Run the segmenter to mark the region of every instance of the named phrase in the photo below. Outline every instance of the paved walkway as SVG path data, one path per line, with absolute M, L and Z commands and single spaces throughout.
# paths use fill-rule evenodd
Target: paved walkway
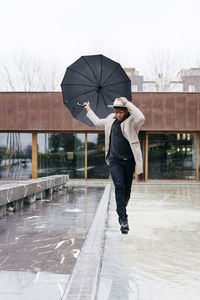
M 3 257 L 0 261 L 1 276 L 0 293 L 0 300 L 25 299 L 44 299 L 103 300 L 199 300 L 200 288 L 200 184 L 186 184 L 174 183 L 134 183 L 131 198 L 128 208 L 130 231 L 128 235 L 121 234 L 115 210 L 115 202 L 113 185 L 109 202 L 110 184 L 107 185 L 84 243 L 80 245 L 80 254 L 76 251 L 71 252 L 78 259 L 73 270 L 67 270 L 69 263 L 64 267 L 62 251 L 67 251 L 66 246 L 63 242 L 67 238 L 63 237 L 52 246 L 55 251 L 59 250 L 58 264 L 53 263 L 52 267 L 56 268 L 61 265 L 65 268 L 60 273 L 44 269 L 48 272 L 41 272 L 37 268 L 34 273 L 29 271 L 25 268 L 15 269 L 19 261 L 17 257 L 11 266 L 4 270 L 6 255 L 1 253 Z M 9 234 L 4 236 L 7 244 L 10 240 L 12 248 L 24 236 L 13 236 Z M 27 216 L 25 222 L 31 222 L 32 226 L 40 231 L 45 229 L 42 225 L 48 226 L 38 222 L 36 217 L 34 221 Z M 73 182 L 74 185 L 82 185 L 85 198 L 88 182 Z M 77 221 L 74 228 L 76 230 L 84 225 Z M 57 226 L 52 221 L 52 229 L 57 231 Z M 97 184 L 93 182 L 93 187 L 99 187 L 105 183 Z M 49 245 L 42 244 L 40 248 L 48 249 Z M 6 222 L 2 229 L 7 227 L 6 219 L 2 218 L 1 222 Z M 21 227 L 17 226 L 27 231 L 26 223 Z M 75 208 L 71 201 L 70 212 Z M 36 207 L 37 216 L 41 208 Z M 30 230 L 30 238 L 35 231 Z M 5 245 L 1 242 L 1 252 Z M 23 255 L 20 262 L 25 263 Z M 84 209 L 87 215 L 90 211 Z M 80 210 L 73 210 L 77 214 Z M 62 209 L 67 210 L 59 203 Z M 106 209 L 109 203 L 109 211 Z M 75 239 L 71 244 L 75 245 Z
M 133 193 L 128 207 L 130 230 L 128 235 L 123 235 L 120 233 L 115 210 L 114 193 L 112 189 L 109 211 L 108 227 L 106 231 L 106 239 L 98 292 L 97 300 L 190 300 L 200 300 L 200 197 L 200 185 L 182 184 L 172 184 L 137 184 L 133 186 Z
M 0 300 L 61 300 L 80 253 L 89 229 L 104 191 L 104 187 L 98 186 L 99 187 L 92 186 L 72 187 L 69 185 L 67 189 L 54 193 L 47 199 L 42 199 L 29 206 L 24 206 L 21 210 L 14 212 L 8 212 L 6 216 L 0 218 Z

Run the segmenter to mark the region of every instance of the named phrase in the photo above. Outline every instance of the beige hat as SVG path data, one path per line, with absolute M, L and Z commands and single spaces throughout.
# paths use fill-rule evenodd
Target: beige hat
M 118 97 L 120 98 L 116 98 L 114 101 L 113 105 L 107 105 L 108 107 L 113 108 L 122 108 L 120 107 L 125 108 L 127 107 L 123 104 L 122 103 L 120 99 L 124 99 L 128 100 L 124 97 Z

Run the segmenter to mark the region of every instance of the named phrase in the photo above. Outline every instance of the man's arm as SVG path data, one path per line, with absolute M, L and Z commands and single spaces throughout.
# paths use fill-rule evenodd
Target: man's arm
M 130 113 L 132 118 L 133 118 L 133 123 L 137 133 L 138 133 L 145 120 L 145 118 L 143 114 L 133 103 L 128 101 L 126 98 L 122 97 L 118 99 L 120 99 L 123 105 L 125 105 Z M 143 172 L 141 173 L 139 173 L 137 179 L 139 181 L 144 181 L 144 177 L 145 179 Z
M 90 103 L 89 102 L 85 102 L 87 103 L 84 103 L 84 108 L 85 108 L 87 112 L 86 115 L 91 121 L 95 126 L 99 127 L 104 129 L 105 127 L 105 119 L 101 119 L 97 117 L 95 113 L 94 113 L 90 107 Z
M 134 120 L 135 127 L 137 131 L 138 133 L 139 131 L 139 130 L 143 124 L 145 120 L 145 118 L 142 112 L 131 102 L 126 99 L 125 100 L 122 96 L 122 98 L 119 98 L 124 105 L 125 105 L 132 116 Z

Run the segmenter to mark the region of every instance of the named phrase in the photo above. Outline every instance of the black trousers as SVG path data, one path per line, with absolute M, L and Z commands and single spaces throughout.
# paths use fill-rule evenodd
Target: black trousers
M 134 159 L 123 160 L 119 159 L 110 159 L 109 166 L 110 171 L 113 182 L 115 187 L 116 209 L 119 219 L 123 221 L 127 219 L 126 207 L 128 203 L 130 197 L 131 191 L 131 187 L 133 178 L 133 174 L 135 169 L 135 163 Z

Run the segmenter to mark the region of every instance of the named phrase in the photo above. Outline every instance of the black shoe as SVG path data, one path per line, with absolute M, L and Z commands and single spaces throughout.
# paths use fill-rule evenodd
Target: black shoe
M 120 219 L 120 223 L 121 227 L 120 229 L 123 235 L 124 234 L 128 234 L 129 228 L 128 221 L 127 220 L 125 221 L 121 221 Z
M 6 208 L 7 211 L 12 212 L 16 210 L 16 202 L 14 201 L 10 203 L 7 203 Z

